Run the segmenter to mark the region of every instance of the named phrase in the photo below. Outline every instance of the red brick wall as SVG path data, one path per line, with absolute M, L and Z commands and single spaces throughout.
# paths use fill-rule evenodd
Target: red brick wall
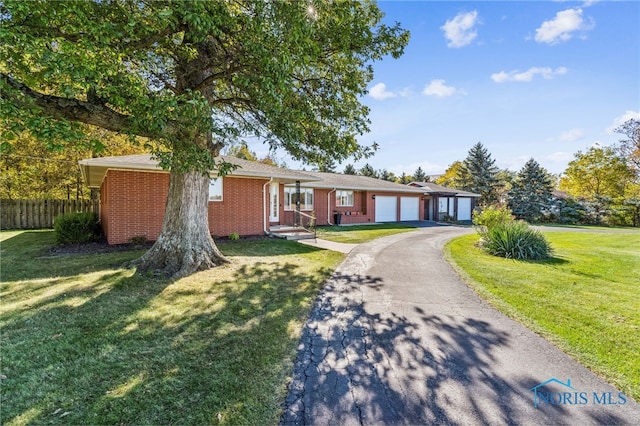
M 101 186 L 101 195 L 102 205 L 101 218 L 103 222 L 103 228 L 109 244 L 118 244 L 127 243 L 131 237 L 143 236 L 150 240 L 155 240 L 159 235 L 162 223 L 168 191 L 169 179 L 169 173 L 138 172 L 133 171 L 109 170 Z
M 162 226 L 169 183 L 169 173 L 109 170 L 101 186 L 101 222 L 109 244 L 118 244 L 127 243 L 132 237 L 143 236 L 150 240 L 157 239 Z M 209 202 L 208 220 L 211 234 L 215 236 L 226 236 L 235 232 L 241 235 L 256 235 L 263 233 L 263 201 L 262 190 L 266 179 L 225 178 L 223 182 L 223 202 Z
M 226 237 L 233 233 L 241 235 L 256 235 L 263 234 L 264 221 L 263 212 L 263 187 L 267 180 L 263 179 L 227 178 L 223 179 L 223 201 L 217 202 L 209 202 L 209 210 L 208 214 L 209 226 L 212 235 Z M 269 186 L 266 186 L 268 204 Z
M 415 196 L 412 194 L 394 193 L 373 191 L 354 191 L 354 206 L 340 207 L 336 207 L 335 192 L 331 192 L 329 201 L 331 205 L 329 212 L 332 225 L 334 221 L 333 215 L 335 211 L 342 213 L 341 224 L 371 223 L 375 222 L 375 201 L 371 195 L 398 196 L 398 206 L 397 217 L 400 218 L 400 201 L 399 197 L 406 196 Z M 327 206 L 327 196 L 331 190 L 328 189 L 315 189 L 314 205 L 316 214 L 316 221 L 318 225 L 328 225 Z M 419 219 L 424 221 L 424 210 L 420 207 L 419 212 Z M 421 196 L 417 193 L 416 196 Z

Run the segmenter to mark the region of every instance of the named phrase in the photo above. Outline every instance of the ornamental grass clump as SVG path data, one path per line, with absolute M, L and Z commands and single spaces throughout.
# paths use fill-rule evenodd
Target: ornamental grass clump
M 480 246 L 492 255 L 510 259 L 523 260 L 538 260 L 550 257 L 552 253 L 552 248 L 543 235 L 538 231 L 530 227 L 526 222 L 520 221 L 510 221 L 488 229 L 488 231 L 481 235 Z
M 474 216 L 473 221 L 480 236 L 479 246 L 490 254 L 510 259 L 523 260 L 538 260 L 550 257 L 553 249 L 543 235 L 538 231 L 532 228 L 525 221 L 515 221 L 509 208 L 490 206 Z

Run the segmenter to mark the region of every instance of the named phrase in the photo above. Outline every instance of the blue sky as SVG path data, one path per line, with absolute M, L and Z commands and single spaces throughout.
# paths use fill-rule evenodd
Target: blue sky
M 411 32 L 411 38 L 403 56 L 397 60 L 388 58 L 374 65 L 375 75 L 369 86 L 369 94 L 361 100 L 371 108 L 371 132 L 360 139 L 363 144 L 379 143 L 380 149 L 373 158 L 356 163 L 357 168 L 367 162 L 377 169 L 384 168 L 397 174 L 412 174 L 419 165 L 429 174 L 443 173 L 452 162 L 465 159 L 469 149 L 479 140 L 490 151 L 498 166 L 516 171 L 531 157 L 553 173 L 561 173 L 578 150 L 585 150 L 594 144 L 611 145 L 622 137 L 611 130 L 626 119 L 640 117 L 640 1 L 597 1 L 581 2 L 559 1 L 379 1 L 379 7 L 386 13 L 385 22 L 391 24 L 396 21 Z

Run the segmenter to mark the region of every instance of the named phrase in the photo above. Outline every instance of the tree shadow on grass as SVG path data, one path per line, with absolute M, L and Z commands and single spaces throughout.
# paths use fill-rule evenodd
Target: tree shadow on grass
M 533 409 L 531 388 L 540 382 L 527 373 L 507 377 L 499 367 L 497 354 L 511 345 L 515 337 L 471 316 L 431 314 L 416 306 L 401 312 L 390 311 L 390 305 L 365 302 L 362 296 L 363 288 L 383 286 L 381 279 L 373 277 L 334 275 L 317 301 L 303 333 L 281 421 L 282 425 L 305 424 L 325 425 L 330 424 L 520 424 L 524 423 L 551 424 L 571 422 L 571 412 L 562 406 L 548 406 L 538 410 Z M 593 421 L 605 420 L 609 423 L 623 423 L 624 419 L 616 415 L 591 412 L 587 416 Z
M 108 269 L 120 269 L 125 264 L 141 256 L 146 251 L 133 246 L 123 245 L 115 247 L 102 245 L 100 249 L 107 248 L 106 252 L 91 252 L 91 244 L 86 250 L 82 250 L 77 253 L 58 254 L 50 250 L 54 247 L 53 231 L 25 231 L 1 242 L 2 253 L 0 257 L 2 281 L 7 282 L 22 280 L 31 280 L 56 277 L 60 279 Z M 226 242 L 222 242 L 218 244 L 221 251 L 227 256 L 264 257 L 312 253 L 320 249 L 290 241 L 275 239 L 259 239 L 253 240 Z
M 150 280 L 121 273 L 107 274 L 82 288 L 69 290 L 33 304 L 29 311 L 10 312 L 2 317 L 3 387 L 1 423 L 146 424 L 276 423 L 284 391 L 284 377 L 291 366 L 297 340 L 296 327 L 300 328 L 317 292 L 331 271 L 316 269 L 306 273 L 300 264 L 270 262 L 237 266 L 225 272 L 228 278 L 215 280 L 216 270 L 199 274 L 192 280 Z

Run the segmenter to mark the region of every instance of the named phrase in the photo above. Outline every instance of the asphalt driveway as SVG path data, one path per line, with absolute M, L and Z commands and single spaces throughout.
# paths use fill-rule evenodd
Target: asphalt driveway
M 449 238 L 474 231 L 455 227 L 432 227 L 387 237 L 355 247 L 322 292 L 304 329 L 282 420 L 283 424 L 342 425 L 415 424 L 640 424 L 640 406 L 539 336 L 495 310 L 476 296 L 460 279 L 443 258 L 442 247 Z

